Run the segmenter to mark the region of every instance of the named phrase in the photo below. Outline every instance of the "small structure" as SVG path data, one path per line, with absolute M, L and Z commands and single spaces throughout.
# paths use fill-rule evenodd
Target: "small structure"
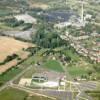
M 59 28 L 60 29 L 71 25 L 71 23 L 69 22 L 63 22 L 61 23 L 56 24 L 55 23 L 54 28 Z
M 23 78 L 19 81 L 19 85 L 28 86 L 30 86 L 32 79 L 28 78 Z
M 43 76 L 36 76 L 32 77 L 32 82 L 38 82 L 39 83 L 48 81 L 48 78 Z
M 92 15 L 88 14 L 86 14 L 84 18 L 84 20 L 91 19 L 92 17 Z
M 41 76 L 32 76 L 32 80 L 31 83 L 38 87 L 50 87 L 48 88 L 58 87 L 58 82 L 53 81 L 49 81 L 47 77 Z

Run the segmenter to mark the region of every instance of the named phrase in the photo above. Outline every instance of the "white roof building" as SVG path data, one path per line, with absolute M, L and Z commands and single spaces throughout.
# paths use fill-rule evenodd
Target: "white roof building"
M 57 28 L 63 28 L 71 25 L 71 23 L 69 22 L 60 22 L 62 23 L 55 24 L 54 27 Z
M 86 14 L 84 18 L 84 20 L 89 19 L 93 18 L 92 17 L 92 15 L 88 14 Z
M 30 86 L 32 79 L 26 78 L 22 78 L 21 80 L 20 78 L 19 85 L 22 85 L 25 86 L 23 85 Z
M 27 14 L 23 14 L 14 16 L 18 21 L 22 21 L 21 20 L 25 22 L 23 23 L 32 23 L 36 24 L 37 23 L 37 19 Z

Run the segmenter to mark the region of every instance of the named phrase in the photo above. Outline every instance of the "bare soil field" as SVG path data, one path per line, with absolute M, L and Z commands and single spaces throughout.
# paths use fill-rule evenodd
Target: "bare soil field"
M 4 36 L 0 36 L 0 63 L 4 62 L 5 60 L 8 56 L 12 56 L 13 54 L 17 54 L 20 59 L 20 61 L 16 58 L 13 59 L 13 60 L 6 62 L 2 65 L 0 65 L 0 74 L 4 73 L 5 72 L 11 68 L 15 66 L 21 61 L 27 58 L 30 54 L 30 52 L 26 51 L 25 50 L 30 47 L 32 47 L 36 46 L 30 43 L 20 41 L 13 38 Z
M 27 58 L 30 53 L 31 52 L 25 51 L 21 51 L 16 54 L 23 60 Z
M 39 8 L 44 9 L 44 10 L 48 8 L 48 5 L 38 1 L 30 0 L 29 1 L 30 8 Z
M 5 72 L 9 69 L 17 65 L 18 62 L 17 59 L 15 59 L 5 64 L 0 66 L 0 74 L 4 73 Z
M 33 45 L 29 43 L 24 42 L 17 40 L 14 39 L 9 37 L 0 36 L 0 62 L 3 62 L 6 58 L 7 56 L 18 53 L 19 52 L 24 50 L 22 49 L 27 49 L 28 47 L 32 47 Z

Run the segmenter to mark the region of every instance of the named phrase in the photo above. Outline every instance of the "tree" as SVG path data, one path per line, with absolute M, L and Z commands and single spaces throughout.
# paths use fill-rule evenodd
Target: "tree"
M 53 48 L 58 47 L 62 45 L 64 45 L 64 41 L 60 38 L 59 34 L 54 30 L 56 29 L 54 29 L 52 24 L 42 23 L 44 24 L 40 24 L 38 29 L 37 30 L 36 34 L 33 36 L 32 37 L 33 42 L 34 42 L 38 45 L 45 48 Z

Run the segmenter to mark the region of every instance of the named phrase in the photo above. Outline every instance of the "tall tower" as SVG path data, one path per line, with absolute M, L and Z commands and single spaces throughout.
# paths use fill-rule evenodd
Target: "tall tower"
M 84 22 L 84 5 L 83 0 L 81 0 L 81 11 L 82 9 L 81 14 L 81 21 L 83 25 Z
M 66 5 L 69 3 L 67 2 L 69 1 L 65 0 Z

